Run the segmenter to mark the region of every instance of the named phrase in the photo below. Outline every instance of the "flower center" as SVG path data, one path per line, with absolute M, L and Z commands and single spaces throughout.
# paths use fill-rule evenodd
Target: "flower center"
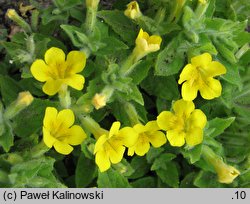
M 70 77 L 69 66 L 65 63 L 55 63 L 54 65 L 50 66 L 49 75 L 52 79 L 56 80 L 60 79 L 64 79 Z

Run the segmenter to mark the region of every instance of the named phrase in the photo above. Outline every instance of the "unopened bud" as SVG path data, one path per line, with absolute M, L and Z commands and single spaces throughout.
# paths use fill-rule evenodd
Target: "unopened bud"
M 86 4 L 87 8 L 91 8 L 95 10 L 97 10 L 98 5 L 100 0 L 86 0 Z
M 19 93 L 17 101 L 18 104 L 24 106 L 29 106 L 32 102 L 34 98 L 33 97 L 30 93 L 29 91 L 27 91 Z
M 107 105 L 106 104 L 107 99 L 105 95 L 101 94 L 97 94 L 99 93 L 95 94 L 95 95 L 92 100 L 92 103 L 97 110 Z

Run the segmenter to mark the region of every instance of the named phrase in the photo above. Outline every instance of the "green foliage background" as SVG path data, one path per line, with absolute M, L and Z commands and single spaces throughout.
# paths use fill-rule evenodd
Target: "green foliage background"
M 148 17 L 145 21 L 138 25 L 123 14 L 129 1 L 115 1 L 109 4 L 101 3 L 97 16 L 97 22 L 94 31 L 91 35 L 87 35 L 84 29 L 86 8 L 84 0 L 55 0 L 47 3 L 32 0 L 28 1 L 36 8 L 28 12 L 25 20 L 31 25 L 32 33 L 18 32 L 10 35 L 10 28 L 0 24 L 0 79 L 1 111 L 17 98 L 18 92 L 26 90 L 30 91 L 35 98 L 34 103 L 3 126 L 4 132 L 0 137 L 0 187 L 162 187 L 250 187 L 250 59 L 250 35 L 247 31 L 249 27 L 250 2 L 246 0 L 210 0 L 208 8 L 205 13 L 200 14 L 196 7 L 197 1 L 187 1 L 185 6 L 178 15 L 173 18 L 175 1 L 169 0 L 139 0 L 138 2 L 144 15 Z M 227 68 L 227 73 L 220 78 L 223 88 L 221 97 L 210 101 L 206 101 L 198 97 L 195 101 L 196 107 L 202 110 L 208 118 L 203 144 L 209 145 L 216 153 L 224 158 L 227 163 L 237 167 L 242 174 L 230 185 L 220 184 L 213 169 L 207 164 L 201 156 L 202 143 L 192 149 L 182 148 L 174 148 L 167 144 L 157 149 L 151 148 L 146 156 L 125 157 L 121 163 L 114 165 L 107 172 L 101 173 L 97 169 L 92 152 L 95 140 L 90 137 L 69 156 L 60 155 L 52 149 L 44 155 L 40 150 L 38 144 L 42 137 L 41 131 L 44 112 L 47 106 L 58 106 L 57 97 L 47 97 L 41 90 L 42 84 L 33 79 L 29 69 L 33 61 L 38 58 L 42 59 L 46 50 L 52 46 L 59 47 L 66 52 L 81 49 L 90 53 L 86 66 L 82 74 L 87 78 L 83 92 L 72 91 L 72 97 L 77 104 L 84 104 L 88 101 L 106 85 L 115 86 L 116 90 L 109 104 L 103 109 L 93 111 L 91 115 L 103 127 L 109 129 L 113 121 L 118 120 L 124 125 L 129 125 L 129 121 L 124 111 L 124 100 L 129 101 L 135 106 L 140 118 L 144 122 L 155 118 L 161 111 L 170 109 L 172 101 L 180 98 L 180 87 L 177 82 L 181 70 L 193 56 L 206 52 L 210 53 Z M 151 54 L 136 64 L 133 72 L 126 78 L 119 76 L 118 72 L 120 63 L 125 60 L 134 47 L 134 42 L 140 27 L 150 33 L 156 33 L 164 39 L 159 52 Z M 157 15 L 163 6 L 166 10 L 166 15 L 162 21 Z

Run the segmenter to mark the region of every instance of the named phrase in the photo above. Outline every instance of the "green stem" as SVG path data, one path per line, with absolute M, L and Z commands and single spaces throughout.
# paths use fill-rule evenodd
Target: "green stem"
M 82 115 L 78 118 L 80 118 L 81 124 L 82 124 L 84 129 L 92 133 L 94 136 L 96 140 L 101 136 L 105 134 L 108 134 L 108 131 L 100 127 L 100 125 L 93 119 L 89 116 L 85 115 Z
M 87 8 L 86 18 L 85 25 L 86 29 L 88 34 L 91 34 L 93 31 L 95 26 L 96 20 L 97 9 L 93 8 Z
M 139 119 L 138 114 L 134 106 L 134 105 L 129 102 L 125 102 L 123 103 L 124 109 L 129 119 L 131 126 L 133 126 L 140 123 Z
M 237 59 L 240 59 L 250 48 L 249 43 L 247 43 L 241 47 L 235 55 Z
M 67 109 L 68 108 L 71 106 L 71 101 L 70 92 L 67 88 L 67 85 L 64 86 L 63 85 L 60 91 L 59 92 L 59 96 L 58 94 L 59 98 L 60 104 L 62 107 Z
M 39 11 L 38 10 L 34 10 L 33 12 L 32 10 L 31 23 L 31 28 L 35 31 L 37 31 L 38 22 L 39 16 Z
M 177 22 L 179 18 L 181 15 L 181 13 L 182 9 L 186 2 L 186 0 L 175 0 L 175 4 L 173 9 L 168 19 L 168 22 Z
M 131 69 L 136 62 L 136 60 L 135 56 L 134 51 L 132 53 L 126 60 L 122 65 L 120 70 L 123 75 L 125 76 L 129 74 L 132 70 L 133 69 Z

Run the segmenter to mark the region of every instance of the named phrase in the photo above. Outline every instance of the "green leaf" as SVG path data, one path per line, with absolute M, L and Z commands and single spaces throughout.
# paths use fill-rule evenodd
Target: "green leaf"
M 157 158 L 155 160 L 152 166 L 151 165 L 151 170 L 153 170 L 164 169 L 164 170 L 168 169 L 167 164 L 168 166 L 168 163 L 176 157 L 176 155 L 169 153 L 165 153 L 163 154 L 162 154 Z
M 194 181 L 194 185 L 197 187 L 202 188 L 218 188 L 225 187 L 225 185 L 220 183 L 217 181 L 217 177 L 216 174 L 209 172 L 201 171 L 195 179 Z
M 193 183 L 193 180 L 197 177 L 197 173 L 196 172 L 192 172 L 188 174 L 187 174 L 181 182 L 180 184 L 180 188 L 193 188 L 195 187 Z
M 130 178 L 128 179 L 137 179 L 144 176 L 145 175 L 149 172 L 150 168 L 149 164 L 147 162 L 146 158 L 144 157 L 135 156 L 135 158 L 134 156 L 131 162 L 131 165 L 134 170 L 134 173 L 128 177 Z
M 137 64 L 129 75 L 133 80 L 133 83 L 137 85 L 140 84 L 143 79 L 147 77 L 149 69 L 152 67 L 152 61 L 150 60 L 141 60 L 139 64 Z
M 156 174 L 159 176 L 162 181 L 163 182 L 167 184 L 171 187 L 177 188 L 179 185 L 179 175 L 176 163 L 171 161 L 169 162 L 165 162 L 166 169 L 162 169 L 162 168 L 156 170 Z
M 156 62 L 155 70 L 155 74 L 159 76 L 169 76 L 178 73 L 179 71 L 183 66 L 185 57 L 184 58 L 184 53 L 186 52 L 188 48 L 188 44 L 182 39 L 179 36 L 175 38 L 158 54 Z
M 74 46 L 78 47 L 82 47 L 83 44 L 82 43 L 79 39 L 76 34 L 76 30 L 77 31 L 81 32 L 81 29 L 79 27 L 68 25 L 60 25 L 60 26 L 66 33 L 70 39 Z
M 146 158 L 149 163 L 153 163 L 156 158 L 158 158 L 158 156 L 160 156 L 163 151 L 164 153 L 164 148 L 160 147 L 161 148 L 150 148 L 150 149 L 146 155 Z
M 99 171 L 97 182 L 99 188 L 127 188 L 131 187 L 127 179 L 118 172 L 111 168 L 107 171 L 102 173 L 100 172 Z
M 8 123 L 3 124 L 4 126 L 4 131 L 2 135 L 0 135 L 0 146 L 2 146 L 2 147 L 6 153 L 7 152 L 11 149 L 10 148 L 14 145 L 14 135 L 11 125 Z
M 158 187 L 156 185 L 156 179 L 153 177 L 147 176 L 149 177 L 145 177 L 135 180 L 137 181 L 131 182 L 132 187 L 137 188 L 154 188 Z
M 128 45 L 133 45 L 135 41 L 137 33 L 135 31 L 137 30 L 135 25 L 133 24 L 131 20 L 126 17 L 122 11 L 112 10 L 114 11 L 102 10 L 104 11 L 99 11 L 97 14 L 97 16 L 103 19 L 107 24 L 111 26 L 111 27 L 122 39 L 128 43 Z
M 200 161 L 202 146 L 201 144 L 199 145 L 197 145 L 190 149 L 186 149 L 182 151 L 182 155 L 183 154 L 185 158 L 188 158 L 191 164 L 192 164 L 198 161 L 199 159 Z
M 161 76 L 151 76 L 153 75 L 150 71 L 148 75 L 141 84 L 141 87 L 147 91 L 150 95 L 152 95 L 163 98 L 167 100 L 171 100 L 178 99 L 179 97 L 179 92 L 178 85 L 176 79 L 172 76 L 165 77 Z
M 104 55 L 115 54 L 117 51 L 127 49 L 129 48 L 126 44 L 114 37 L 106 37 L 102 39 L 102 43 L 105 44 L 103 47 L 96 52 L 94 53 L 97 55 Z
M 43 120 L 46 107 L 50 106 L 55 107 L 57 106 L 57 103 L 46 100 L 38 99 L 34 99 L 34 100 L 30 106 L 29 106 L 19 114 L 13 119 L 13 126 L 15 134 L 20 137 L 27 137 L 32 134 L 35 133 L 42 128 L 43 124 Z M 27 127 L 27 123 L 29 128 L 25 128 L 23 127 Z
M 82 153 L 79 157 L 76 168 L 75 179 L 76 187 L 79 188 L 83 188 L 88 186 L 93 180 L 97 175 L 97 167 L 94 161 L 90 159 L 89 159 Z
M 6 106 L 8 105 L 16 99 L 18 95 L 18 93 L 22 91 L 22 89 L 16 81 L 11 78 L 7 76 L 4 76 L 0 75 L 0 85 L 2 100 Z
M 208 128 L 205 129 L 205 132 L 209 132 L 208 136 L 211 137 L 215 137 L 223 133 L 225 130 L 227 128 L 234 122 L 235 118 L 236 117 L 230 117 L 228 118 L 224 118 L 226 119 L 220 118 L 215 118 L 209 121 L 208 124 Z
M 126 177 L 130 177 L 131 175 L 132 174 L 133 174 L 135 170 L 133 168 L 127 161 L 127 160 L 123 158 L 121 162 L 118 163 L 113 165 L 114 169 L 122 175 Z

